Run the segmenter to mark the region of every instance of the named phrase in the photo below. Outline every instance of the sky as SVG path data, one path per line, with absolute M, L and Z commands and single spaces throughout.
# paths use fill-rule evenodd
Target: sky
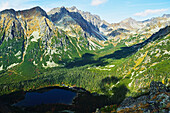
M 161 16 L 164 14 L 170 14 L 170 0 L 0 0 L 0 11 L 6 9 L 12 8 L 16 10 L 20 10 L 27 9 L 32 7 L 39 6 L 48 12 L 49 11 L 53 8 L 65 6 L 66 7 L 70 7 L 75 6 L 80 10 L 86 11 L 100 16 L 102 20 L 104 20 L 110 23 L 116 23 L 121 21 L 127 18 L 131 17 L 139 21 L 142 20 L 151 19 L 149 18 Z

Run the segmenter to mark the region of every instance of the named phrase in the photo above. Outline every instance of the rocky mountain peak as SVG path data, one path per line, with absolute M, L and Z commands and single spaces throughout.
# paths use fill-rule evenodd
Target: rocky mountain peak
M 100 26 L 102 21 L 98 15 L 91 14 L 90 12 L 87 12 L 79 10 L 74 6 L 72 7 L 66 7 L 68 8 L 64 7 L 61 7 L 55 8 L 48 12 L 48 15 L 50 15 L 61 12 L 61 11 L 65 12 L 69 11 L 67 12 L 76 12 L 80 14 L 81 14 L 82 17 L 89 22 L 98 27 Z
M 134 19 L 130 17 L 131 18 L 128 18 L 124 20 L 119 23 L 118 22 L 118 26 L 119 28 L 132 29 L 138 29 L 140 27 L 139 22 Z M 114 27 L 116 24 L 113 24 Z
M 103 35 L 99 33 L 99 31 L 98 26 L 99 28 L 101 24 L 101 20 L 100 17 L 99 17 L 95 15 L 90 14 L 92 13 L 82 11 L 77 9 L 74 5 L 73 7 L 69 8 L 62 7 L 58 8 L 55 8 L 53 9 L 49 12 L 48 13 L 49 16 L 54 23 L 57 23 L 55 24 L 60 26 L 58 27 L 63 27 L 62 23 L 65 23 L 64 26 L 69 28 L 70 25 L 75 25 L 75 24 L 80 27 L 83 31 L 88 33 L 90 35 L 88 36 L 93 36 L 101 40 L 105 40 L 105 37 L 101 36 Z M 59 24 L 58 22 L 63 22 Z M 74 26 L 75 28 L 77 27 L 75 26 Z
M 63 6 L 61 7 L 59 7 L 51 9 L 47 14 L 49 15 L 53 15 L 57 13 L 68 13 L 69 11 L 67 10 L 69 9 Z
M 60 13 L 68 13 L 68 11 L 64 6 L 60 8 Z
M 166 18 L 170 18 L 170 14 L 163 14 L 162 18 L 163 17 Z
M 15 10 L 13 9 L 6 9 L 0 12 L 1 14 L 4 13 L 2 14 L 7 13 L 15 13 Z
M 58 7 L 56 8 L 51 9 L 48 13 L 47 11 L 47 14 L 50 15 L 60 12 L 60 8 Z
M 25 17 L 29 17 L 33 16 L 42 17 L 43 16 L 48 17 L 47 14 L 41 7 L 37 6 L 35 7 L 33 7 L 33 8 L 20 11 L 21 10 L 17 11 L 17 15 L 21 14 L 22 15 Z
M 7 14 L 11 16 L 15 16 L 14 17 L 16 16 L 16 11 L 13 9 L 7 9 L 2 11 L 1 10 L 0 15 L 3 14 Z
M 126 23 L 129 22 L 127 23 L 132 22 L 136 22 L 136 20 L 130 17 L 120 22 Z
M 68 9 L 76 12 L 79 10 L 74 6 L 73 6 Z

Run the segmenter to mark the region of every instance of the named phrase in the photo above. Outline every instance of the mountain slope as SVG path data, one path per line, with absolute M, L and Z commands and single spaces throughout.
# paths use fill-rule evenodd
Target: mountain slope
M 100 40 L 106 40 L 106 38 L 99 32 L 97 27 L 96 27 L 92 24 L 90 23 L 82 17 L 82 15 L 78 12 L 70 12 L 64 7 L 57 9 L 52 9 L 51 12 L 48 13 L 51 19 L 54 23 L 56 23 L 57 26 L 60 27 L 64 28 L 65 30 L 69 32 L 69 31 L 72 32 L 70 26 L 74 28 L 78 28 L 77 27 L 81 29 L 81 31 L 85 31 L 85 37 L 87 34 L 87 32 L 89 36 L 93 36 L 99 39 Z M 62 26 L 63 24 L 64 22 L 64 26 Z
M 66 8 L 69 12 L 73 12 L 81 14 L 81 15 L 85 20 L 93 25 L 97 28 L 99 28 L 101 25 L 103 21 L 101 19 L 98 15 L 94 15 L 89 12 L 85 12 L 78 9 L 74 6 L 69 8 L 68 7 Z M 61 8 L 59 7 L 57 8 L 53 8 L 50 12 L 49 10 L 48 15 L 51 15 L 57 13 L 55 12 L 60 12 Z
M 113 75 L 116 77 L 121 78 L 120 80 L 115 83 L 108 84 L 104 87 L 108 87 L 107 93 L 114 95 L 113 93 L 116 87 L 118 87 L 123 84 L 127 84 L 127 88 L 131 91 L 126 95 L 136 96 L 140 93 L 144 93 L 148 91 L 148 89 L 150 82 L 154 80 L 156 81 L 160 81 L 167 86 L 169 86 L 169 76 L 170 72 L 169 65 L 170 59 L 169 61 L 170 52 L 169 54 L 170 48 L 169 50 L 170 32 L 170 26 L 166 26 L 168 27 L 162 29 L 158 32 L 154 34 L 144 42 L 134 45 L 130 47 L 123 48 L 120 50 L 114 52 L 113 54 L 102 57 L 101 59 L 106 58 L 104 59 L 109 58 L 118 59 L 116 63 L 116 61 L 116 60 L 109 64 L 110 65 L 114 65 L 114 68 L 109 69 L 114 70 Z M 120 59 L 124 61 L 122 63 L 118 64 L 117 63 Z M 107 69 L 107 64 L 104 68 Z
M 3 51 L 0 53 L 1 59 L 2 59 L 0 64 L 1 70 L 11 68 L 17 65 L 20 65 L 24 63 L 32 65 L 35 67 L 37 66 L 46 68 L 50 67 L 63 66 L 63 64 L 74 59 L 75 58 L 81 57 L 85 52 L 89 51 L 89 52 L 102 47 L 99 41 L 94 39 L 84 35 L 87 35 L 82 33 L 84 32 L 80 30 L 75 31 L 72 27 L 72 32 L 73 32 L 75 36 L 70 35 L 70 34 L 62 30 L 57 28 L 55 24 L 49 18 L 45 11 L 39 7 L 34 7 L 34 8 L 26 10 L 20 11 L 14 11 L 13 9 L 0 12 L 1 32 L 0 51 Z
M 16 17 L 16 13 L 15 11 L 11 9 L 12 10 L 6 10 L 1 12 L 0 15 L 1 16 L 0 21 L 1 24 L 0 25 L 1 29 L 0 34 L 1 41 L 0 42 L 0 51 L 1 61 L 0 66 L 1 64 L 1 70 L 3 69 L 7 69 L 16 65 L 20 62 L 23 60 L 21 60 L 24 53 L 23 54 L 24 48 L 24 42 L 25 40 L 24 31 L 19 21 Z M 19 53 L 17 54 L 16 54 L 17 52 Z M 17 51 L 21 51 L 19 52 Z M 11 65 L 12 64 L 14 65 Z

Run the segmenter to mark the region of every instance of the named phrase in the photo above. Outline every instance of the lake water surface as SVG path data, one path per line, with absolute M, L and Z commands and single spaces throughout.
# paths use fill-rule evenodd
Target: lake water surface
M 55 103 L 64 104 L 68 104 L 68 105 L 72 104 L 72 101 L 76 95 L 76 93 L 69 90 L 62 89 L 58 89 L 56 88 L 57 89 L 52 89 L 48 91 L 42 93 L 36 92 L 27 92 L 25 96 L 25 99 L 13 105 L 16 106 L 32 106 L 44 104 L 57 104 Z

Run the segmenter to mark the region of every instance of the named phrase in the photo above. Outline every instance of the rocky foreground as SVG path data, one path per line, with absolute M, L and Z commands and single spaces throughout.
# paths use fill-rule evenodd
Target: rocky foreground
M 145 95 L 142 95 L 138 97 L 132 98 L 134 97 L 127 97 L 117 108 L 117 105 L 104 106 L 106 107 L 99 109 L 98 110 L 97 108 L 96 113 L 170 113 L 170 91 L 169 87 L 166 87 L 162 82 L 158 82 L 152 81 L 150 85 L 149 93 Z
M 137 112 L 140 113 L 169 113 L 170 111 L 170 95 L 169 88 L 168 88 L 161 82 L 156 82 L 152 81 L 150 85 L 150 88 L 149 95 L 147 95 L 141 96 L 135 99 L 136 98 L 130 97 L 126 98 L 120 105 L 117 110 L 118 113 Z

